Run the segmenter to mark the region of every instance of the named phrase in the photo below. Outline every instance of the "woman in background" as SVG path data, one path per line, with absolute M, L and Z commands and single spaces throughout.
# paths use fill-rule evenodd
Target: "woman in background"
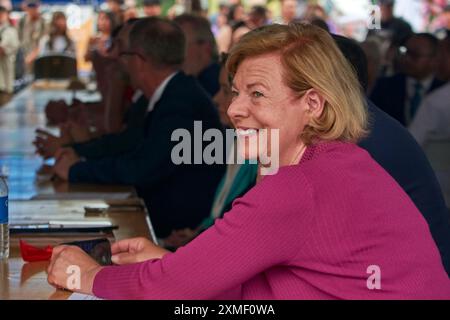
M 89 41 L 88 49 L 85 55 L 85 61 L 91 61 L 96 53 L 104 57 L 106 55 L 112 43 L 112 39 L 111 36 L 113 31 L 116 27 L 115 21 L 115 17 L 113 13 L 108 11 L 101 11 L 98 15 L 97 28 L 98 32 L 96 36 L 92 37 Z
M 40 42 L 39 49 L 39 55 L 58 54 L 66 54 L 70 55 L 75 56 L 76 52 L 75 45 L 68 35 L 66 15 L 62 12 L 58 11 L 53 13 L 52 19 L 51 21 L 49 34 L 43 37 Z

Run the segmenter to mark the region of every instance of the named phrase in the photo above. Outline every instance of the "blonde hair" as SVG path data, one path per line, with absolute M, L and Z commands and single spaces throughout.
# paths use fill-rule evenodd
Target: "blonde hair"
M 288 25 L 269 25 L 255 30 L 243 36 L 239 42 L 231 49 L 227 63 L 227 69 L 232 76 L 234 76 L 240 64 L 248 58 L 270 53 L 279 53 L 284 71 L 285 84 L 300 98 L 310 89 L 315 89 L 323 96 L 326 102 L 321 116 L 312 120 L 304 129 L 301 137 L 304 143 L 308 145 L 317 139 L 356 142 L 366 134 L 367 114 L 362 89 L 354 71 L 339 49 L 330 35 L 325 31 L 315 26 L 308 24 L 295 23 Z

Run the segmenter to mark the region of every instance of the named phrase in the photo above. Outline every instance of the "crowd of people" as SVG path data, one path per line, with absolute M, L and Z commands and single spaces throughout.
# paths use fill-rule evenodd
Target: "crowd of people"
M 247 11 L 240 2 L 221 6 L 218 14 L 209 19 L 201 12 L 177 14 L 173 9 L 169 18 L 162 18 L 159 1 L 144 1 L 147 17 L 137 17 L 129 7 L 125 11 L 118 1 L 111 1 L 110 10 L 98 14 L 98 33 L 90 42 L 85 58 L 92 62 L 102 100 L 97 103 L 51 101 L 45 109 L 49 123 L 60 127 L 60 136 L 40 129 L 34 142 L 38 153 L 45 158 L 55 158 L 55 165 L 50 169 L 59 179 L 73 183 L 132 184 L 146 204 L 160 245 L 143 238 L 122 240 L 112 244 L 114 266 L 101 267 L 77 247 L 63 246 L 55 248 L 48 271 L 48 282 L 57 287 L 67 287 L 67 265 L 81 266 L 82 282 L 78 291 L 109 299 L 134 298 L 157 299 L 343 299 L 450 298 L 450 218 L 440 184 L 422 148 L 431 138 L 450 139 L 450 107 L 448 103 L 450 70 L 450 37 L 439 38 L 431 33 L 414 33 L 407 23 L 393 15 L 394 0 L 379 0 L 382 16 L 381 30 L 372 30 L 363 44 L 333 32 L 335 28 L 319 5 L 310 6 L 299 18 L 294 0 L 282 0 L 280 17 L 272 17 L 264 6 L 254 6 Z M 182 129 L 194 136 L 197 122 L 202 123 L 202 130 L 235 128 L 237 144 L 229 147 L 246 159 L 245 163 L 175 164 L 172 157 L 176 142 L 172 139 L 174 131 Z M 64 14 L 54 13 L 49 34 L 38 37 L 44 26 L 28 12 L 23 27 L 34 21 L 25 43 L 35 42 L 26 49 L 13 27 L 6 27 L 0 43 L 0 61 L 12 47 L 22 47 L 26 62 L 47 51 L 73 52 L 75 46 L 67 35 Z M 263 175 L 264 164 L 252 150 L 275 152 L 269 142 L 252 145 L 251 137 L 264 130 L 279 130 L 279 171 L 274 175 Z M 367 269 L 374 265 L 381 269 L 381 287 L 369 288 Z M 0 7 L 0 24 L 8 24 L 7 10 Z M 194 143 L 188 153 L 193 155 L 199 152 Z

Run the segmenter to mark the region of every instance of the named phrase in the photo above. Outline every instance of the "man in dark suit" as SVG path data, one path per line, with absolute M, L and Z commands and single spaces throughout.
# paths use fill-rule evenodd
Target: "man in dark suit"
M 423 151 L 406 129 L 370 101 L 367 104 L 370 120 L 370 132 L 366 138 L 359 142 L 359 146 L 367 150 L 374 159 L 389 173 L 406 192 L 427 221 L 431 233 L 440 252 L 443 264 L 450 277 L 450 217 L 437 179 Z M 341 36 L 332 35 L 334 39 L 346 58 L 354 68 L 363 89 L 367 88 L 368 81 L 367 60 L 363 51 L 355 41 Z
M 178 129 L 185 129 L 194 136 L 194 121 L 201 121 L 204 130 L 221 127 L 217 111 L 208 95 L 193 77 L 186 76 L 180 69 L 184 59 L 185 38 L 179 27 L 172 22 L 160 18 L 152 17 L 137 21 L 131 30 L 129 48 L 121 53 L 121 57 L 129 72 L 133 86 L 141 90 L 149 100 L 144 128 L 145 138 L 133 151 L 114 157 L 109 157 L 96 160 L 81 161 L 71 149 L 58 151 L 55 172 L 58 176 L 71 182 L 110 183 L 128 184 L 136 186 L 138 193 L 145 201 L 157 236 L 163 238 L 169 235 L 172 229 L 195 228 L 208 215 L 216 188 L 225 170 L 225 165 L 187 164 L 176 165 L 171 156 L 176 142 L 172 141 L 172 133 Z
M 144 137 L 144 122 L 147 111 L 147 107 L 149 102 L 148 98 L 141 92 L 137 90 L 127 114 L 127 127 L 120 132 L 103 135 L 99 138 L 82 143 L 76 143 L 70 146 L 79 156 L 88 159 L 96 159 L 106 157 L 117 156 L 123 153 L 130 152 L 141 142 Z
M 414 117 L 424 97 L 431 92 L 439 87 L 444 83 L 435 77 L 436 65 L 436 59 L 438 48 L 438 39 L 430 34 L 421 33 L 423 34 L 415 34 L 408 39 L 405 46 L 400 48 L 400 66 L 402 73 L 389 77 L 382 78 L 378 80 L 374 88 L 370 97 L 373 102 L 380 108 L 404 125 L 408 125 Z
M 176 21 L 180 26 L 187 40 L 186 49 L 187 54 L 183 65 L 183 69 L 187 74 L 195 76 L 202 87 L 213 97 L 217 92 L 219 88 L 218 78 L 220 69 L 217 59 L 217 51 L 214 37 L 211 31 L 208 20 L 201 17 L 185 14 L 187 15 L 178 16 Z M 88 159 L 99 158 L 118 155 L 133 150 L 143 138 L 144 134 L 144 121 L 148 99 L 138 90 L 127 113 L 127 127 L 122 132 L 107 134 L 96 139 L 81 143 L 76 143 L 72 145 L 66 144 L 67 147 L 72 147 L 79 156 Z M 47 132 L 40 130 L 39 133 L 43 137 L 39 142 L 39 151 L 47 157 L 53 157 L 56 150 L 65 144 L 64 138 L 55 136 Z M 115 45 L 118 49 L 111 53 L 112 55 L 121 48 L 128 46 L 128 35 L 133 24 L 138 19 L 133 19 L 126 22 L 115 40 Z

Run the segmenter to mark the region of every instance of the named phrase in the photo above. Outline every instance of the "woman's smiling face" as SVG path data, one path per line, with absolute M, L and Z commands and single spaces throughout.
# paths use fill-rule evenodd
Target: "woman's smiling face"
M 279 130 L 279 162 L 281 166 L 291 164 L 301 148 L 304 146 L 300 138 L 303 129 L 309 120 L 308 107 L 304 97 L 298 98 L 295 94 L 286 84 L 284 80 L 283 71 L 279 54 L 272 53 L 245 59 L 239 66 L 233 80 L 233 95 L 232 102 L 228 110 L 228 114 L 235 128 L 240 143 L 238 152 L 244 159 L 255 159 L 262 155 L 271 155 L 271 146 L 274 142 L 269 141 L 274 128 Z M 259 136 L 261 129 L 267 129 L 269 139 Z

